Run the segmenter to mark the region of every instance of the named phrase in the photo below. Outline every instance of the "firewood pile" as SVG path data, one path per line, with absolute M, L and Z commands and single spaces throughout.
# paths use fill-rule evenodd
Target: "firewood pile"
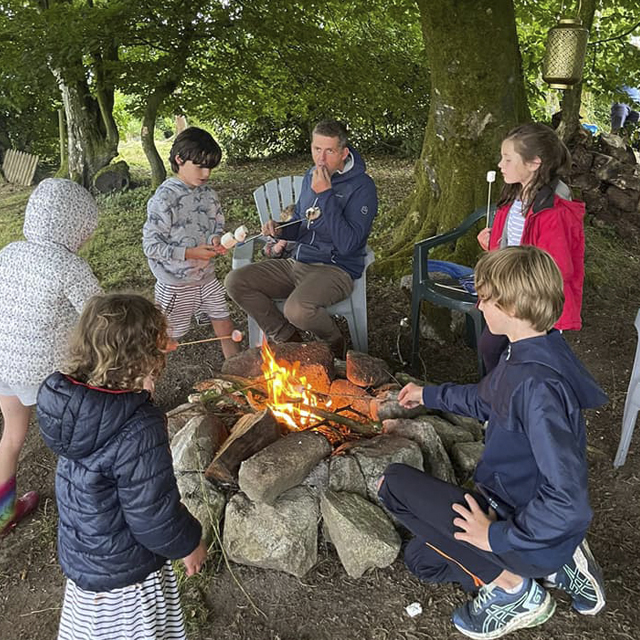
M 400 551 L 400 538 L 395 524 L 377 497 L 376 482 L 390 463 L 398 462 L 422 469 L 443 480 L 464 483 L 469 477 L 482 450 L 482 427 L 476 420 L 416 408 L 408 411 L 397 403 L 398 390 L 410 379 L 404 374 L 392 375 L 384 361 L 351 350 L 344 361 L 334 361 L 327 345 L 318 342 L 274 345 L 271 357 L 252 348 L 225 362 L 222 373 L 197 385 L 198 393 L 167 415 L 176 475 L 185 504 L 203 524 L 204 536 L 211 541 L 220 524 L 223 547 L 229 559 L 238 563 L 284 571 L 302 577 L 317 562 L 319 535 L 332 544 L 349 576 L 358 577 L 370 568 L 389 566 Z M 280 366 L 295 374 L 287 394 L 276 402 L 271 387 L 284 388 L 280 381 Z

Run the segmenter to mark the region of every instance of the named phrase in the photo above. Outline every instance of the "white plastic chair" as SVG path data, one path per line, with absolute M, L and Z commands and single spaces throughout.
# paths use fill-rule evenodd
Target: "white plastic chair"
M 359 279 L 354 280 L 354 288 L 351 295 L 346 299 L 328 307 L 327 311 L 332 315 L 344 316 L 347 321 L 352 342 L 355 349 L 364 353 L 368 352 L 367 312 L 366 293 L 366 268 L 376 260 L 374 254 L 367 244 L 363 274 Z M 274 179 L 257 188 L 253 194 L 260 219 L 263 225 L 270 217 L 279 222 L 282 209 L 296 201 L 299 197 L 303 180 L 302 176 L 287 176 Z M 236 269 L 251 263 L 254 255 L 254 242 L 250 242 L 235 248 L 232 263 L 232 269 Z M 262 339 L 262 332 L 256 321 L 248 315 L 249 342 L 250 346 L 260 346 Z M 274 300 L 275 303 L 281 311 L 286 300 Z
M 619 445 L 614 461 L 614 467 L 621 467 L 625 462 L 638 415 L 640 408 L 640 309 L 639 309 L 634 323 L 638 334 L 638 342 L 624 409 L 621 437 Z

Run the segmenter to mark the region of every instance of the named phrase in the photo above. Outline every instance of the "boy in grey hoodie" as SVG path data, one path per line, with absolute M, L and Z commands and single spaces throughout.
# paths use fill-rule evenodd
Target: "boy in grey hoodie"
M 191 126 L 177 136 L 172 146 L 169 159 L 176 176 L 165 180 L 158 188 L 147 204 L 148 217 L 143 229 L 143 249 L 152 272 L 156 279 L 155 298 L 166 317 L 169 327 L 169 336 L 173 341 L 189 331 L 192 315 L 209 317 L 217 337 L 230 336 L 234 329 L 226 302 L 224 286 L 217 280 L 212 259 L 226 252 L 219 241 L 224 225 L 224 218 L 217 193 L 207 184 L 212 169 L 220 163 L 222 153 L 218 144 L 208 132 Z M 228 338 L 220 341 L 223 353 L 226 359 L 239 351 L 239 345 Z
M 63 179 L 46 179 L 39 184 L 30 196 L 26 209 L 23 231 L 25 240 L 11 243 L 0 251 L 0 402 L 4 425 L 0 446 L 0 535 L 9 532 L 23 518 L 37 508 L 38 493 L 30 492 L 16 500 L 16 474 L 19 455 L 25 439 L 39 385 L 46 377 L 61 366 L 65 360 L 68 334 L 76 323 L 85 302 L 94 295 L 101 293 L 101 288 L 87 263 L 76 253 L 97 228 L 98 214 L 96 203 L 87 190 L 72 181 Z

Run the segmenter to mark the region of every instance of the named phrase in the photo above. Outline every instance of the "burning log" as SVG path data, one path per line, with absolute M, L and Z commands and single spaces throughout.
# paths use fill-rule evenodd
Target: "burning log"
M 325 420 L 346 426 L 351 430 L 361 435 L 371 437 L 382 433 L 382 425 L 376 422 L 372 422 L 368 424 L 356 421 L 339 414 L 315 407 L 299 404 L 298 406 L 301 411 L 307 411 Z
M 281 437 L 281 429 L 271 411 L 267 409 L 259 413 L 243 415 L 235 425 L 230 435 L 205 472 L 205 476 L 210 479 L 214 479 L 229 483 L 236 483 L 239 469 L 242 462 Z

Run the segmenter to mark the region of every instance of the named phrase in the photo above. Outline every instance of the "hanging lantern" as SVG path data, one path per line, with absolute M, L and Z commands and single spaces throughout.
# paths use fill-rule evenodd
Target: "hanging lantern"
M 552 28 L 549 32 L 542 73 L 543 80 L 549 84 L 551 88 L 564 90 L 570 89 L 581 80 L 586 53 L 586 49 L 589 32 L 583 26 L 580 18 L 560 18 L 558 25 Z

